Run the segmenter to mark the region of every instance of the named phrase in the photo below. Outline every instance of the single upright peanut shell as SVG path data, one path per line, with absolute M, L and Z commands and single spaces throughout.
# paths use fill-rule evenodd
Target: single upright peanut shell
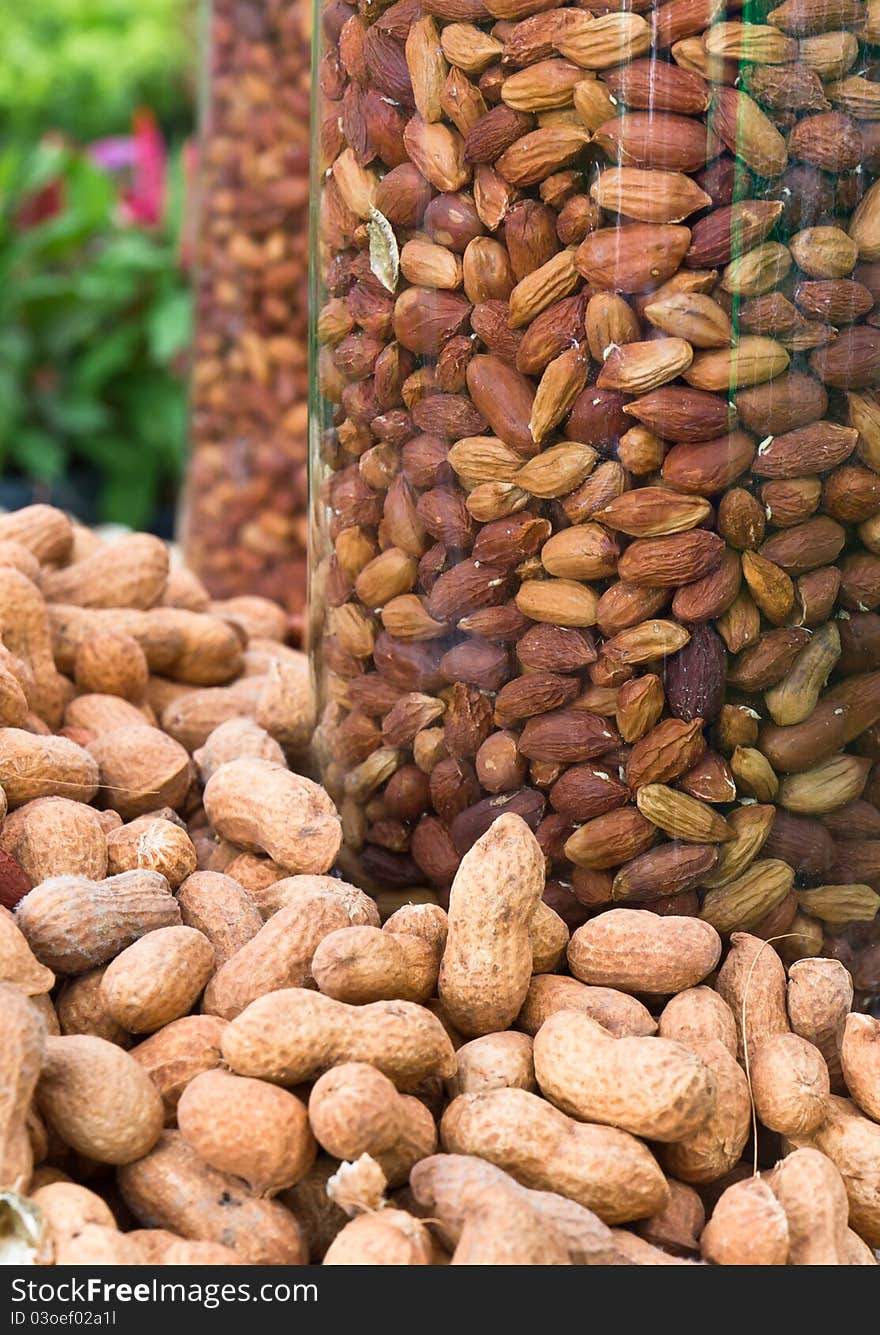
M 718 992 L 733 1012 L 738 1034 L 738 1056 L 743 1059 L 747 1051 L 753 1055 L 761 1039 L 789 1032 L 786 1004 L 786 984 L 784 968 L 772 945 L 741 931 L 731 936 L 731 949 L 719 972 L 716 984 Z
M 462 859 L 450 894 L 448 935 L 439 974 L 439 994 L 454 1026 L 469 1037 L 510 1028 L 525 999 L 533 966 L 528 928 L 544 889 L 544 860 L 536 839 L 522 818 L 509 814 L 501 816 Z
M 832 959 L 805 959 L 797 961 L 790 966 L 787 996 L 788 1015 L 792 1031 L 818 1047 L 826 1063 L 833 1088 L 837 1093 L 842 1087 L 841 1047 L 845 1023 L 853 1003 L 853 982 L 850 973 L 840 961 Z
M 831 1160 L 813 1148 L 806 1147 L 795 1151 L 780 1161 L 766 1180 L 785 1213 L 788 1226 L 790 1265 L 835 1265 L 848 1264 L 848 1201 L 845 1187 L 840 1174 Z

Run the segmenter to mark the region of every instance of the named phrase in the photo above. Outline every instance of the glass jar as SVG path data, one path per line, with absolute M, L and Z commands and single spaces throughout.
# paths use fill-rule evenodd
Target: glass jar
M 321 709 L 317 752 L 325 781 L 345 812 L 347 873 L 369 885 L 432 886 L 442 900 L 463 854 L 501 811 L 517 811 L 532 826 L 548 858 L 548 901 L 573 925 L 611 904 L 702 916 L 726 936 L 739 929 L 777 940 L 786 960 L 832 952 L 849 966 L 863 999 L 880 990 L 880 777 L 880 348 L 880 129 L 871 22 L 858 0 L 845 5 L 847 29 L 830 32 L 816 7 L 789 0 L 762 26 L 681 0 L 600 14 L 528 0 L 398 0 L 387 9 L 328 0 L 320 14 L 315 141 L 320 197 L 314 249 L 313 636 Z
M 307 478 L 308 145 L 310 20 L 307 4 L 292 0 L 214 0 L 210 17 L 200 145 L 195 359 L 192 378 L 191 455 L 183 533 L 187 559 L 216 598 L 255 592 L 275 599 L 301 619 L 305 599 Z

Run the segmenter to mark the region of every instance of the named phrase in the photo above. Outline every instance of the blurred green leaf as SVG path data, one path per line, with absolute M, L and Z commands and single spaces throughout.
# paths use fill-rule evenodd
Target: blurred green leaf
M 9 456 L 28 477 L 43 481 L 54 481 L 63 475 L 65 466 L 65 452 L 61 444 L 54 434 L 34 428 L 19 431 L 9 443 Z
M 166 362 L 173 358 L 188 345 L 192 335 L 191 302 L 188 292 L 170 291 L 160 297 L 149 312 L 147 319 L 147 335 L 152 356 L 157 362 Z

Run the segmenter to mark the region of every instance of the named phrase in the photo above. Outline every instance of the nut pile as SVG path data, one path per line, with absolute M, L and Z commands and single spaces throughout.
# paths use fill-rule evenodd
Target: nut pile
M 201 143 L 196 345 L 192 383 L 192 443 L 186 533 L 187 558 L 215 597 L 257 593 L 273 598 L 299 617 L 304 605 L 307 489 L 307 374 L 309 122 L 309 47 L 307 5 L 299 0 L 215 0 L 211 27 L 206 116 Z
M 600 913 L 572 933 L 545 901 L 545 853 L 521 816 L 504 812 L 460 861 L 446 911 L 434 902 L 378 904 L 332 871 L 342 826 L 327 793 L 288 767 L 309 717 L 297 655 L 272 638 L 269 604 L 192 611 L 196 582 L 167 574 L 155 546 L 152 577 L 113 586 L 114 607 L 97 593 L 124 564 L 120 548 L 84 554 L 61 520 L 40 514 L 3 543 L 4 576 L 29 614 L 4 607 L 4 711 L 21 696 L 20 718 L 0 730 L 0 776 L 9 809 L 0 831 L 3 858 L 0 938 L 0 1258 L 43 1265 L 106 1264 L 873 1265 L 880 1232 L 880 1020 L 853 1010 L 852 977 L 837 959 L 800 959 L 787 970 L 772 944 L 737 931 L 725 956 L 720 934 L 707 921 L 622 907 Z M 223 634 L 232 684 L 215 684 Z M 55 531 L 51 557 L 34 524 Z M 138 568 L 152 555 L 142 539 Z
M 322 688 L 318 749 L 325 783 L 342 810 L 351 879 L 448 890 L 459 860 L 502 809 L 519 813 L 535 831 L 549 867 L 548 899 L 574 926 L 611 903 L 697 916 L 722 933 L 788 934 L 787 956 L 837 955 L 865 994 L 880 991 L 880 781 L 880 399 L 880 180 L 879 4 L 850 0 L 787 0 L 754 23 L 710 0 L 549 7 L 541 0 L 398 0 L 389 7 L 329 0 L 323 12 L 320 147 L 322 158 L 320 377 L 326 412 L 320 444 L 323 556 L 315 586 Z

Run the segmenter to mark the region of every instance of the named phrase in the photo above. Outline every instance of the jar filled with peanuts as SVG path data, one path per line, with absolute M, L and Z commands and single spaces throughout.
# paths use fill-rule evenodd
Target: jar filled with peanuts
M 319 8 L 315 142 L 322 188 L 314 239 L 317 403 L 313 419 L 313 643 L 320 696 L 317 759 L 345 818 L 347 873 L 362 884 L 447 891 L 462 856 L 501 812 L 516 811 L 533 827 L 548 862 L 548 900 L 573 926 L 612 905 L 703 917 L 722 933 L 774 938 L 787 961 L 830 953 L 848 966 L 863 1006 L 880 992 L 880 282 L 880 2 L 787 0 L 756 15 L 708 0 L 548 6 L 545 0 L 399 0 L 389 5 L 328 0 Z
M 286 606 L 299 623 L 305 599 L 307 476 L 307 372 L 310 14 L 303 0 L 212 0 L 198 172 L 197 321 L 192 387 L 191 458 L 183 531 L 187 557 L 214 596 L 223 598 L 244 593 L 267 595 Z

